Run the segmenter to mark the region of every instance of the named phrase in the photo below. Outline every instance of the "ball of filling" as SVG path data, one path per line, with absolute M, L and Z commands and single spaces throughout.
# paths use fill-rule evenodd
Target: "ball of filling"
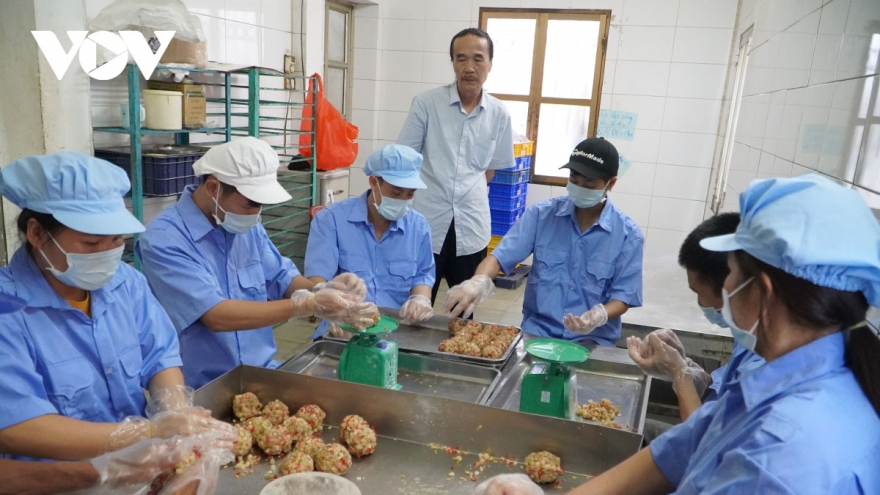
M 358 415 L 347 415 L 343 420 L 340 425 L 341 430 L 353 429 L 360 426 L 369 426 L 365 419 Z
M 308 437 L 296 443 L 295 450 L 302 452 L 315 459 L 321 451 L 325 448 L 325 444 L 320 437 Z
M 509 337 L 514 338 L 519 334 L 519 330 L 516 327 L 512 326 L 504 326 L 506 327 L 501 327 L 500 331 L 509 336 Z
M 454 318 L 449 321 L 448 329 L 451 333 L 456 334 L 460 332 L 464 328 L 468 321 L 458 318 Z
M 498 345 L 506 349 L 508 347 L 513 343 L 513 338 L 505 334 L 502 334 L 495 337 L 493 343 Z
M 481 350 L 478 345 L 469 342 L 460 346 L 459 353 L 464 355 L 476 357 L 481 357 Z
M 286 419 L 283 425 L 290 433 L 294 443 L 298 442 L 313 435 L 314 430 L 307 421 L 299 417 L 293 416 Z
M 258 436 L 260 436 L 267 429 L 273 425 L 270 422 L 261 416 L 256 416 L 245 420 L 241 425 L 250 432 L 255 441 Z
M 268 455 L 279 455 L 290 451 L 292 446 L 293 438 L 290 432 L 282 425 L 268 427 L 262 434 L 256 437 L 257 445 Z
M 233 446 L 232 453 L 236 456 L 245 456 L 250 452 L 253 445 L 253 436 L 249 430 L 241 425 L 235 425 L 238 437 Z
M 371 428 L 367 426 L 360 426 L 353 429 L 345 430 L 342 439 L 351 454 L 357 457 L 362 457 L 370 454 L 374 452 L 377 445 L 377 437 L 375 431 Z
M 451 339 L 446 339 L 442 341 L 439 345 L 438 350 L 441 352 L 453 353 L 457 353 L 459 348 L 459 342 L 453 338 L 449 338 Z
M 500 326 L 496 324 L 490 323 L 491 324 L 487 324 L 483 325 L 483 331 L 495 334 L 499 332 L 501 328 Z
M 470 342 L 471 336 L 464 333 L 460 333 L 451 339 L 451 340 L 455 341 L 458 345 L 459 347 L 462 345 Z
M 233 410 L 234 414 L 238 419 L 243 420 L 260 415 L 262 407 L 260 401 L 256 395 L 250 392 L 247 392 L 243 394 L 235 395 L 233 402 Z
M 274 425 L 281 425 L 289 416 L 289 409 L 284 403 L 279 400 L 275 400 L 265 405 L 262 412 L 264 417 Z
M 314 461 L 310 456 L 300 451 L 294 450 L 284 457 L 278 467 L 278 475 L 282 476 L 297 473 L 310 472 L 314 470 Z
M 499 345 L 493 343 L 484 347 L 481 352 L 481 356 L 485 358 L 492 359 L 500 359 L 504 355 L 506 348 Z
M 538 483 L 551 483 L 556 481 L 557 477 L 563 474 L 560 458 L 547 451 L 535 452 L 528 455 L 525 460 L 525 467 L 527 475 L 533 480 Z
M 475 344 L 482 349 L 484 347 L 490 344 L 494 340 L 494 336 L 487 332 L 482 332 L 473 336 L 471 342 Z
M 314 434 L 319 434 L 322 430 L 323 421 L 326 417 L 326 413 L 317 405 L 304 405 L 297 411 L 296 416 L 306 421 L 312 428 Z
M 352 461 L 351 457 L 347 449 L 343 445 L 336 443 L 325 445 L 325 447 L 315 459 L 315 466 L 318 471 L 326 472 L 338 475 L 343 475 L 347 472 L 351 465 Z

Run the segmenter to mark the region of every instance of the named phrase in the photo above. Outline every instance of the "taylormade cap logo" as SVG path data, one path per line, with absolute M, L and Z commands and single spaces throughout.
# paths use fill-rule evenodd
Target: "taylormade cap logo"
M 591 153 L 589 153 L 579 150 L 575 150 L 571 153 L 571 157 L 579 156 L 587 158 L 595 161 L 600 164 L 604 164 L 604 160 L 601 158 L 596 156 Z
M 62 80 L 77 52 L 81 68 L 93 79 L 102 80 L 110 80 L 119 75 L 126 68 L 129 52 L 145 78 L 149 79 L 173 37 L 175 31 L 155 31 L 156 38 L 147 41 L 140 31 L 120 31 L 116 33 L 105 31 L 98 31 L 90 34 L 86 31 L 68 31 L 67 35 L 72 45 L 69 51 L 65 52 L 55 34 L 50 31 L 32 31 L 33 36 L 58 80 Z M 116 56 L 99 67 L 97 65 L 97 48 L 98 44 Z

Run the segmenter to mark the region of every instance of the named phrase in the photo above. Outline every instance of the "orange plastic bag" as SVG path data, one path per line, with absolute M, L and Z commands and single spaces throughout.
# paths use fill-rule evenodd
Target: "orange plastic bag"
M 315 73 L 318 82 L 317 103 L 317 129 L 316 133 L 317 169 L 324 171 L 347 167 L 353 164 L 358 154 L 358 145 L 355 141 L 358 135 L 358 127 L 345 121 L 339 111 L 325 98 L 322 77 Z M 301 124 L 301 131 L 306 132 L 312 131 L 314 122 L 313 114 L 314 78 L 309 82 L 309 92 L 306 97 Z M 308 134 L 301 134 L 299 138 L 300 154 L 305 157 L 312 157 L 311 141 L 312 137 Z

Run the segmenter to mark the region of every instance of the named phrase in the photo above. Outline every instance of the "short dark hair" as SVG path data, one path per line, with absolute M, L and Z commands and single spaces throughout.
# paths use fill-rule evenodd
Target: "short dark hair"
M 33 210 L 24 208 L 18 216 L 16 224 L 22 241 L 29 250 L 32 248 L 27 238 L 27 232 L 28 224 L 30 219 L 35 219 L 41 226 L 45 230 L 54 237 L 58 235 L 66 227 L 57 220 L 52 214 L 37 212 Z
M 490 61 L 492 61 L 494 56 L 494 45 L 492 40 L 488 33 L 478 28 L 467 28 L 454 35 L 450 43 L 449 51 L 451 60 L 454 60 L 453 48 L 455 40 L 464 36 L 471 35 L 486 39 L 487 41 Z
M 725 212 L 712 217 L 704 221 L 693 230 L 685 239 L 679 251 L 678 262 L 684 268 L 695 272 L 706 282 L 710 285 L 717 295 L 720 295 L 725 280 L 729 272 L 727 253 L 708 251 L 700 246 L 700 241 L 706 238 L 734 233 L 740 221 L 740 213 L 732 212 Z

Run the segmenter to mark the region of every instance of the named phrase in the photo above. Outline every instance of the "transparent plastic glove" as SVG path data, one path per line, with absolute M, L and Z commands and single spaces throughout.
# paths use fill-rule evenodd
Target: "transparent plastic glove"
M 686 358 L 686 354 L 682 343 L 678 337 L 672 330 L 668 329 L 659 329 L 650 333 L 657 335 L 661 340 L 675 349 L 681 354 L 681 356 Z
M 187 436 L 197 434 L 213 434 L 216 439 L 216 448 L 231 450 L 234 443 L 238 437 L 237 433 L 232 425 L 212 418 L 209 410 L 194 407 L 170 411 L 159 412 L 150 419 L 134 416 L 129 416 L 119 423 L 115 430 L 111 433 L 104 450 L 108 452 L 114 451 L 143 440 L 154 438 L 170 438 L 178 435 Z
M 101 494 L 126 493 L 138 493 L 138 488 L 145 485 L 149 486 L 154 479 L 165 471 L 173 468 L 195 449 L 201 446 L 201 438 L 196 436 L 186 437 L 176 436 L 169 439 L 151 439 L 139 442 L 117 451 L 104 454 L 89 460 L 99 475 L 99 481 L 94 487 L 81 493 Z
M 349 340 L 353 335 L 353 333 L 344 330 L 336 323 L 332 322 L 328 322 L 328 329 L 327 333 L 329 337 L 340 339 Z
M 164 482 L 157 495 L 214 495 L 217 485 L 221 466 L 234 462 L 235 458 L 231 451 L 212 448 L 201 450 L 201 454 L 195 462 Z
M 194 392 L 194 388 L 184 385 L 176 385 L 174 386 L 166 387 L 150 392 L 150 397 L 145 410 L 147 418 L 152 418 L 159 412 L 175 410 L 193 407 Z
M 679 378 L 689 377 L 692 380 L 698 396 L 702 397 L 711 382 L 711 376 L 704 369 L 688 357 L 686 361 L 687 366 L 679 372 Z M 678 393 L 678 381 L 673 379 L 673 388 L 676 393 Z
M 521 473 L 515 474 L 504 474 L 495 476 L 486 480 L 476 487 L 475 495 L 541 495 L 545 492 L 526 475 Z
M 606 324 L 608 319 L 606 310 L 603 304 L 597 304 L 580 316 L 576 316 L 572 314 L 568 314 L 563 317 L 563 323 L 571 331 L 582 334 L 588 334 L 593 330 Z
M 471 316 L 476 306 L 491 295 L 494 285 L 491 279 L 485 275 L 475 275 L 474 277 L 460 284 L 453 287 L 447 292 L 445 304 L 445 310 L 452 317 L 462 317 L 467 318 Z
M 362 329 L 372 325 L 379 319 L 379 313 L 377 307 L 373 303 L 353 301 L 342 292 L 334 289 L 323 289 L 313 293 L 306 290 L 295 291 L 291 296 L 292 317 L 314 316 L 332 322 L 344 323 L 357 328 Z
M 313 293 L 325 289 L 334 289 L 343 292 L 352 300 L 356 302 L 364 302 L 367 292 L 365 281 L 353 273 L 343 273 L 338 275 L 328 282 L 318 283 L 312 289 Z
M 644 341 L 636 337 L 628 337 L 627 344 L 629 355 L 641 370 L 648 375 L 666 381 L 673 381 L 674 377 L 687 368 L 687 361 L 677 350 L 663 341 L 658 335 L 651 332 Z
M 411 295 L 401 308 L 399 314 L 404 323 L 412 323 L 421 322 L 429 319 L 434 314 L 430 299 L 422 295 Z

